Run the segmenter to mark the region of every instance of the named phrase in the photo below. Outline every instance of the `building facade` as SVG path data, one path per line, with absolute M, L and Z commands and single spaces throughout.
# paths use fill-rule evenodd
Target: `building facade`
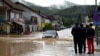
M 16 26 L 16 25 L 13 24 L 13 22 L 15 23 L 17 23 L 13 21 L 15 20 L 13 19 L 24 18 L 22 17 L 22 13 L 24 10 L 20 7 L 15 4 L 10 0 L 0 0 L 0 25 L 1 29 L 0 32 L 3 33 L 10 34 Z M 20 30 L 18 29 L 17 29 L 13 31 L 15 31 L 16 34 L 16 31 Z M 22 30 L 21 34 L 23 32 Z M 13 29 L 12 30 L 12 28 L 13 28 Z
M 26 24 L 25 22 L 26 29 L 26 33 L 27 31 L 32 32 L 41 30 L 41 27 L 42 17 L 40 16 L 38 11 L 31 8 L 22 3 L 18 2 L 16 2 L 16 4 L 24 9 L 23 15 L 23 19 L 24 17 Z

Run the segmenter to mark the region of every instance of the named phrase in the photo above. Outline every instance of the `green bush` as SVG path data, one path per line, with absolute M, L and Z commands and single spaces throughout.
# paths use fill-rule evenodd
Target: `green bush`
M 44 29 L 43 27 L 43 31 L 48 30 L 53 30 L 54 28 L 51 23 L 47 23 L 45 27 Z

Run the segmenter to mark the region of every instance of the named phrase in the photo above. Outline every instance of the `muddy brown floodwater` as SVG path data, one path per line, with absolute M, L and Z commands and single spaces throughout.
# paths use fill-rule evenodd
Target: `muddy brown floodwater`
M 19 56 L 17 55 L 29 52 L 34 51 L 33 48 L 37 49 L 36 48 L 36 46 L 31 42 L 14 42 L 4 41 L 0 40 L 0 56 Z
M 27 39 L 23 40 L 19 40 L 21 39 L 15 40 L 0 40 L 0 56 L 56 56 L 58 55 L 54 53 L 58 53 L 59 56 L 63 54 L 64 53 L 69 54 L 65 52 L 73 51 L 71 50 L 73 49 L 70 49 L 73 45 L 71 41 L 64 40 L 54 39 L 50 38 L 50 40 L 48 37 L 47 39 L 43 39 L 31 40 L 25 40 Z

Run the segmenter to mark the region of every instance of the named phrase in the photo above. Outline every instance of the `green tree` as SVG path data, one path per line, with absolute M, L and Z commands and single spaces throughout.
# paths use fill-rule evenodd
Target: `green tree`
M 46 30 L 53 30 L 54 28 L 51 23 L 48 23 L 44 26 L 46 27 L 42 29 L 45 31 Z

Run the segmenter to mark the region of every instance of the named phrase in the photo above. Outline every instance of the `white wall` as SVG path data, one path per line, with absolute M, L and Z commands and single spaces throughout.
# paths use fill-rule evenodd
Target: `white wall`
M 49 19 L 45 19 L 45 23 L 51 23 Z
M 34 12 L 27 8 L 21 5 L 19 5 L 23 8 L 24 8 L 25 11 L 23 13 L 23 18 L 29 20 L 31 20 L 31 16 L 37 17 L 38 24 L 37 25 L 38 30 L 42 29 L 41 28 L 41 16 L 39 15 L 35 12 Z M 33 27 L 34 27 L 34 26 L 33 25 Z
M 31 15 L 37 17 L 38 24 L 37 28 L 38 26 L 38 30 L 42 30 L 41 29 L 42 17 L 36 13 L 31 13 Z
M 14 17 L 14 13 L 12 11 L 10 14 L 11 19 L 12 21 Z
M 10 14 L 10 18 L 11 16 L 10 20 L 13 20 L 14 18 L 18 18 L 17 19 L 22 17 L 23 16 L 19 16 L 22 14 L 18 13 L 12 11 Z

